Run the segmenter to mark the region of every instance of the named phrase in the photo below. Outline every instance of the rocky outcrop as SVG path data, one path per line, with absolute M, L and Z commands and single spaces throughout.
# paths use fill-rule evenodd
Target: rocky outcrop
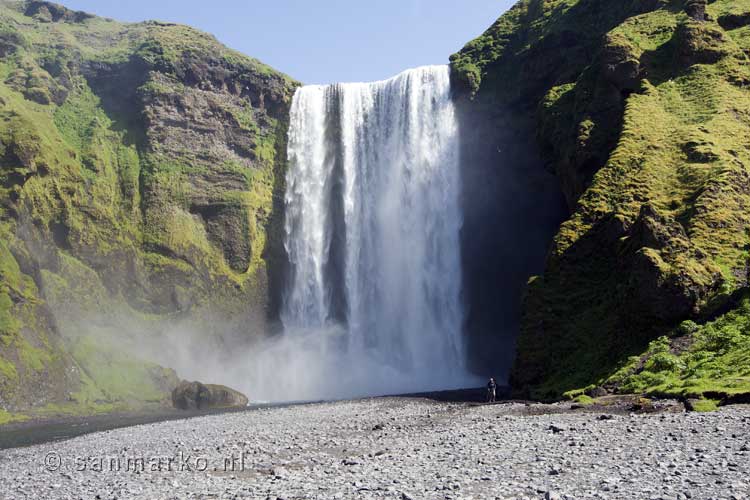
M 174 407 L 183 410 L 198 410 L 247 406 L 248 402 L 248 398 L 241 393 L 228 387 L 221 385 L 207 384 L 205 385 L 199 382 L 192 382 L 182 381 L 172 392 L 172 402 Z
M 698 22 L 681 24 L 675 34 L 678 48 L 678 58 L 686 67 L 695 64 L 714 64 L 731 53 L 732 47 L 726 32 L 719 26 Z
M 721 287 L 724 281 L 719 268 L 708 259 L 704 252 L 692 243 L 682 226 L 672 218 L 661 215 L 649 204 L 644 204 L 622 247 L 620 262 L 628 287 L 628 300 L 632 309 L 666 324 L 696 315 L 709 297 Z
M 691 19 L 698 21 L 707 21 L 707 15 L 706 11 L 708 0 L 686 0 L 685 5 L 685 11 Z
M 640 85 L 642 69 L 638 49 L 629 42 L 624 36 L 617 34 L 608 34 L 605 39 L 599 58 L 599 70 L 604 80 L 615 87 L 619 92 L 631 92 L 637 90 Z
M 69 22 L 80 23 L 95 16 L 84 12 L 72 10 L 51 2 L 40 0 L 33 0 L 26 3 L 24 14 L 37 20 L 43 22 Z
M 718 22 L 721 27 L 726 30 L 732 30 L 744 27 L 750 25 L 750 12 L 730 12 L 722 15 L 717 19 Z
M 542 271 L 549 241 L 566 214 L 560 191 L 570 207 L 574 206 L 617 141 L 626 96 L 641 84 L 640 53 L 618 34 L 606 35 L 611 26 L 661 2 L 572 2 L 572 7 L 548 18 L 555 21 L 554 29 L 527 30 L 535 16 L 543 16 L 536 2 L 519 2 L 484 34 L 451 57 L 453 81 L 465 136 L 462 141 L 464 205 L 464 230 L 461 237 L 468 311 L 466 327 L 473 358 L 480 359 L 487 374 L 502 375 L 510 364 L 518 328 L 521 296 L 529 276 Z M 557 188 L 545 168 L 557 174 Z

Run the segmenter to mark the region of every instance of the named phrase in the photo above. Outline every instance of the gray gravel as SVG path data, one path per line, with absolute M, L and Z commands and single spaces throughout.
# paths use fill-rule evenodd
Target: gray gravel
M 750 499 L 750 407 L 729 407 L 712 414 L 601 415 L 596 413 L 567 412 L 559 414 L 523 415 L 523 405 L 510 403 L 488 406 L 472 406 L 415 399 L 388 398 L 270 409 L 157 423 L 86 435 L 68 441 L 0 451 L 0 498 L 7 499 L 194 499 L 232 498 L 333 499 L 371 498 L 414 499 L 540 499 L 547 498 L 680 499 Z

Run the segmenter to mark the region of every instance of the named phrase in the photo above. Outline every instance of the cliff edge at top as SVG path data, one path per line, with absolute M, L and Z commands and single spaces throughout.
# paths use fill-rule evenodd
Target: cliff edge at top
M 512 383 L 519 394 L 541 398 L 620 391 L 729 400 L 750 393 L 750 334 L 747 297 L 750 239 L 750 4 L 747 0 L 631 0 L 619 2 L 600 0 L 522 0 L 482 35 L 452 57 L 454 80 L 462 87 L 463 97 L 512 112 L 524 134 L 535 135 L 550 169 L 557 175 L 572 214 L 556 234 L 542 275 L 529 280 Z

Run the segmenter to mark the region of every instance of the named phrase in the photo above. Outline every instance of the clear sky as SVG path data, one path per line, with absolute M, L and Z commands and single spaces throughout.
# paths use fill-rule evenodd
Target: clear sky
M 213 34 L 226 45 L 257 58 L 305 83 L 321 83 L 380 80 L 392 76 L 405 69 L 422 65 L 448 63 L 448 56 L 487 29 L 515 0 L 112 0 L 56 0 L 70 8 L 124 21 L 157 20 L 187 24 Z

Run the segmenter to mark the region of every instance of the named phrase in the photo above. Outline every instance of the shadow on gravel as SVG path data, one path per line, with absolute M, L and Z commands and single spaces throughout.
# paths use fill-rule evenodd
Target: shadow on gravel
M 472 388 L 429 392 L 406 394 L 402 394 L 383 397 L 394 397 L 411 398 L 428 399 L 439 402 L 477 403 L 486 403 L 487 399 L 487 392 L 485 388 Z M 507 402 L 511 392 L 509 386 L 498 386 L 496 393 L 496 398 L 497 402 Z

